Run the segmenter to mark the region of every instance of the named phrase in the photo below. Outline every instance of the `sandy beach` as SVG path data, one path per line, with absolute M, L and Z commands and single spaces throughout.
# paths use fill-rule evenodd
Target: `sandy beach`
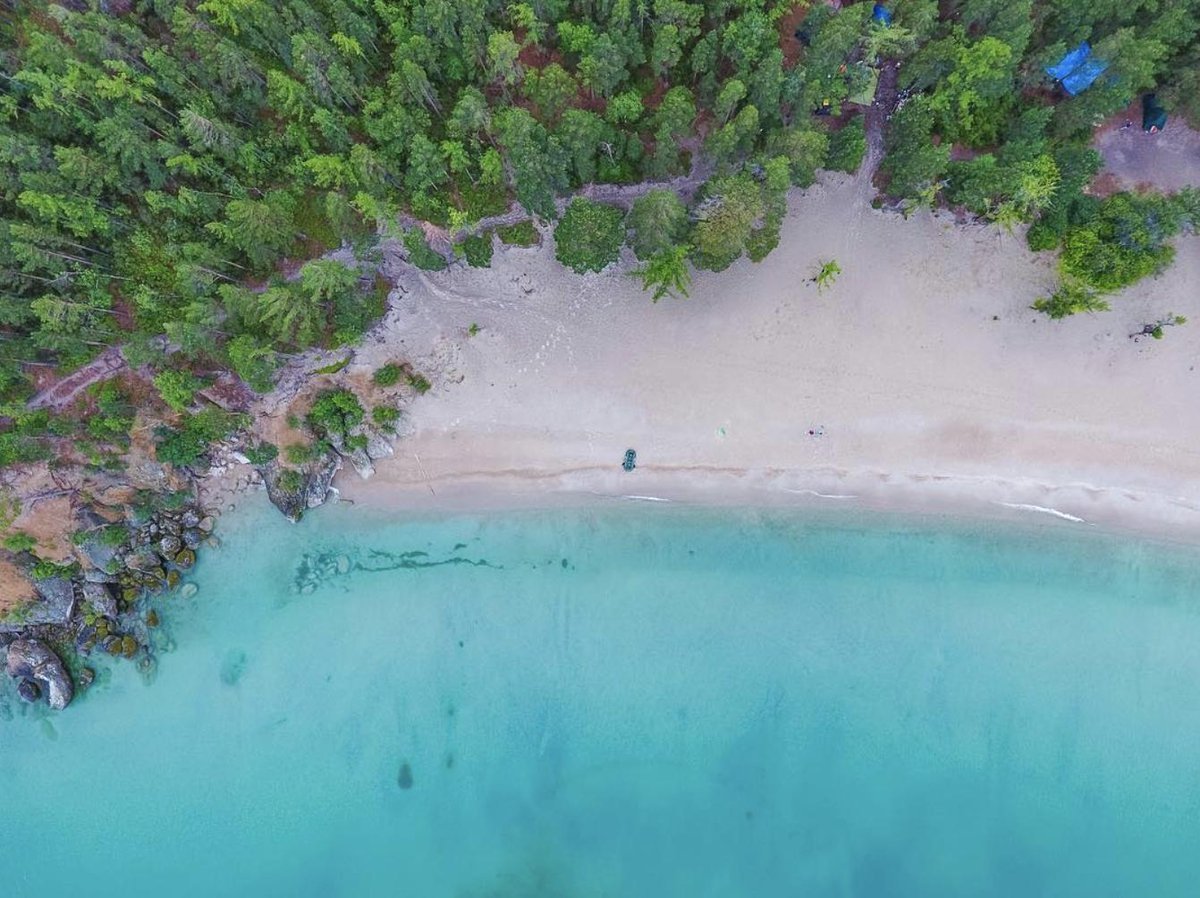
M 1020 236 L 923 212 L 909 218 L 872 210 L 865 182 L 829 174 L 811 190 L 793 195 L 780 247 L 759 265 L 743 260 L 721 274 L 698 272 L 690 299 L 651 303 L 627 269 L 576 277 L 555 263 L 550 247 L 498 250 L 492 269 L 399 273 L 400 295 L 375 339 L 358 352 L 353 367 L 365 373 L 392 358 L 409 358 L 435 385 L 406 410 L 403 439 L 369 482 L 346 470 L 336 483 L 347 500 L 407 508 L 502 507 L 613 499 L 749 504 L 836 504 L 1028 518 L 1054 516 L 1065 524 L 1138 529 L 1188 541 L 1200 540 L 1200 374 L 1195 369 L 1200 339 L 1200 239 L 1184 238 L 1171 270 L 1113 298 L 1113 311 L 1054 322 L 1028 308 L 1055 283 L 1054 256 L 1030 254 Z M 1171 312 L 1196 322 L 1168 329 L 1163 340 L 1129 336 Z M 844 274 L 822 292 L 810 280 L 821 262 L 835 258 Z M 628 475 L 619 467 L 626 448 L 638 450 L 638 469 Z

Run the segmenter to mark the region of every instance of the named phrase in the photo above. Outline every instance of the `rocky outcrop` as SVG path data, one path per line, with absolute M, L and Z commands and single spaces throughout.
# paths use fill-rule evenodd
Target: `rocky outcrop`
M 263 471 L 268 498 L 289 520 L 296 522 L 300 520 L 305 510 L 323 505 L 330 493 L 332 481 L 342 464 L 342 457 L 335 452 L 331 452 L 318 461 L 311 464 L 302 471 L 284 468 L 274 463 Z
M 44 694 L 50 707 L 56 710 L 63 710 L 73 699 L 73 685 L 60 659 L 47 645 L 36 639 L 18 639 L 9 646 L 6 667 L 8 675 L 22 682 L 32 681 L 40 694 Z M 30 700 L 27 696 L 33 694 L 33 689 L 19 685 L 19 690 L 23 698 Z

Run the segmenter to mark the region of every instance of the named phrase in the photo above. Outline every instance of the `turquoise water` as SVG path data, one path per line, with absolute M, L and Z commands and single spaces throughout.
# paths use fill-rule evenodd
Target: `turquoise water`
M 225 547 L 201 561 L 196 598 L 164 600 L 164 639 L 173 640 L 150 684 L 128 663 L 117 664 L 69 712 L 53 715 L 19 706 L 7 684 L 0 700 L 0 890 L 4 896 L 412 896 L 416 898 L 591 898 L 595 896 L 1194 896 L 1200 860 L 1200 554 L 1134 542 L 950 523 L 936 525 L 765 512 L 634 508 L 391 522 L 349 508 L 325 508 L 295 527 L 260 508 L 221 521 Z M 296 589 L 306 553 L 324 557 L 308 567 L 337 569 L 305 595 Z

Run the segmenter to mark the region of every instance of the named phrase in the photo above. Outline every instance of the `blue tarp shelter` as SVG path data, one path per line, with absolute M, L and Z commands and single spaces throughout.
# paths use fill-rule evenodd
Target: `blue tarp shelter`
M 885 7 L 882 3 L 875 3 L 872 12 L 872 19 L 882 25 L 887 26 L 891 25 L 893 17 L 892 12 Z
M 1088 88 L 1108 67 L 1108 63 L 1093 56 L 1089 42 L 1085 41 L 1069 52 L 1055 65 L 1046 68 L 1046 72 L 1061 83 L 1065 91 L 1073 96 Z

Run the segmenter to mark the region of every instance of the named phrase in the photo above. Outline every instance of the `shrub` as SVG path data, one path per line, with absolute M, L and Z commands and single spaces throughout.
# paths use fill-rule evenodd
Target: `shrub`
M 532 221 L 528 220 L 515 224 L 497 229 L 497 233 L 502 243 L 509 245 L 528 247 L 536 246 L 539 242 L 539 235 Z
M 461 244 L 462 252 L 468 264 L 472 267 L 486 268 L 490 266 L 493 256 L 493 249 L 492 232 L 488 231 L 482 234 L 470 236 L 464 239 Z
M 562 263 L 576 272 L 599 271 L 616 260 L 624 240 L 624 223 L 625 215 L 620 209 L 576 196 L 569 205 L 566 212 L 555 228 L 556 258 Z
M 413 372 L 408 374 L 406 380 L 407 384 L 421 394 L 428 392 L 432 386 L 431 382 L 424 376 L 418 373 Z
M 256 392 L 265 393 L 273 387 L 273 376 L 276 366 L 276 353 L 268 347 L 262 346 L 250 334 L 243 334 L 231 339 L 226 347 L 226 354 L 235 373 Z
M 250 463 L 259 466 L 268 464 L 279 456 L 279 452 L 278 447 L 269 442 L 260 442 L 245 448 L 244 453 Z
M 281 471 L 276 482 L 277 487 L 281 490 L 288 493 L 298 493 L 304 486 L 304 477 L 300 472 L 290 469 L 286 469 Z
M 59 577 L 69 577 L 73 575 L 76 569 L 76 565 L 72 563 L 60 564 L 48 560 L 40 559 L 30 568 L 30 574 L 34 580 L 44 580 Z
M 373 373 L 372 378 L 375 385 L 382 387 L 390 387 L 399 383 L 404 372 L 401 366 L 395 363 L 388 363 L 378 369 Z
M 1039 220 L 1030 227 L 1026 235 L 1026 241 L 1031 251 L 1038 252 L 1056 249 L 1060 242 L 1060 235 L 1044 220 Z
M 189 372 L 176 369 L 169 369 L 160 372 L 154 376 L 153 382 L 164 402 L 172 409 L 177 412 L 185 412 L 194 402 L 196 392 L 202 385 L 200 380 Z
M 431 271 L 441 271 L 447 267 L 446 259 L 430 247 L 423 230 L 419 228 L 412 228 L 405 233 L 403 243 L 409 254 L 409 261 L 418 268 Z
M 238 429 L 247 425 L 248 421 L 245 415 L 230 413 L 214 408 L 193 415 L 185 414 L 178 427 L 160 427 L 157 431 L 156 455 L 160 461 L 183 467 L 193 465 L 202 458 L 211 444 L 225 438 Z
M 858 171 L 865 155 L 867 147 L 864 124 L 862 116 L 857 116 L 836 132 L 831 135 L 823 167 L 829 170 L 841 171 L 852 174 Z
M 306 418 L 307 423 L 318 435 L 323 436 L 336 434 L 344 438 L 348 436 L 350 431 L 364 420 L 365 413 L 356 396 L 349 389 L 339 388 L 319 393 Z
M 316 459 L 320 453 L 318 449 L 313 444 L 297 443 L 287 445 L 284 449 L 284 457 L 286 461 L 292 464 L 299 465 L 305 464 Z
M 3 546 L 10 551 L 15 552 L 29 551 L 36 547 L 38 541 L 32 536 L 23 532 L 19 531 L 6 535 L 3 541 Z
M 376 406 L 372 411 L 372 419 L 374 423 L 382 428 L 389 430 L 393 430 L 395 425 L 401 416 L 400 410 L 392 406 Z
M 1117 194 L 1104 200 L 1094 220 L 1069 230 L 1064 240 L 1060 266 L 1065 277 L 1077 279 L 1092 289 L 1106 292 L 1116 290 L 1163 270 L 1174 257 L 1174 248 L 1164 242 L 1178 232 L 1181 218 L 1179 206 L 1171 199 L 1153 195 L 1140 197 L 1129 194 Z
M 1108 311 L 1110 307 L 1108 303 L 1100 298 L 1099 294 L 1083 285 L 1075 282 L 1064 282 L 1051 296 L 1037 300 L 1031 308 L 1057 320 L 1082 312 Z

